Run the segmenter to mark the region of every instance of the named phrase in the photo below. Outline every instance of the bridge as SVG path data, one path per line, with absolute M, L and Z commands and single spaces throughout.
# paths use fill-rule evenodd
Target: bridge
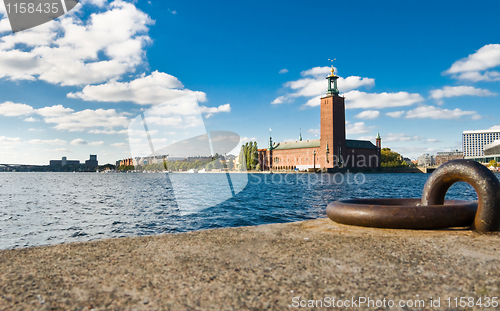
M 31 168 L 35 167 L 37 165 L 32 165 L 14 164 L 0 164 L 0 171 L 2 171 L 6 169 L 4 168 L 9 168 L 15 171 L 26 171 Z
M 418 166 L 417 168 L 424 173 L 433 173 L 437 167 L 438 166 L 430 166 L 424 167 Z

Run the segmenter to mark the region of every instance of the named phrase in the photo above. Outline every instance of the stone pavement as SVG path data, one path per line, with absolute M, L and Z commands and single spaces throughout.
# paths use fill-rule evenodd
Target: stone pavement
M 343 310 L 347 299 L 356 308 L 364 298 L 387 305 L 378 310 L 462 310 L 452 299 L 463 297 L 485 298 L 500 297 L 500 237 L 498 233 L 480 234 L 465 229 L 426 231 L 378 229 L 353 227 L 337 224 L 326 218 L 302 222 L 210 230 L 179 234 L 112 239 L 91 242 L 63 244 L 52 246 L 0 251 L 0 310 L 291 310 L 313 303 L 324 310 L 334 298 L 339 307 L 342 299 Z M 435 304 L 440 301 L 440 307 L 431 308 L 431 296 Z M 413 307 L 398 307 L 400 301 Z M 395 304 L 391 309 L 387 304 L 391 301 Z M 448 309 L 448 296 L 452 305 Z M 488 309 L 484 310 L 495 310 L 492 304 Z

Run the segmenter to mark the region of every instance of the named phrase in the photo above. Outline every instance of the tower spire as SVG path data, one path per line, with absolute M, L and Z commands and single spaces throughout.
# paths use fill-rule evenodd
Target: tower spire
M 328 89 L 326 95 L 330 95 L 337 96 L 339 95 L 339 91 L 337 87 L 337 80 L 339 77 L 335 75 L 335 69 L 333 66 L 333 61 L 337 59 L 330 59 L 328 60 L 332 62 L 331 69 L 331 75 L 326 78 L 328 81 Z M 332 89 L 332 85 L 333 83 L 333 87 Z
M 380 149 L 381 149 L 381 137 L 378 131 L 376 138 L 376 147 Z
M 270 134 L 269 143 L 268 150 L 272 150 L 273 149 L 272 136 L 272 132 L 270 127 L 269 131 L 270 129 Z
M 300 129 L 299 141 L 302 141 L 301 128 Z

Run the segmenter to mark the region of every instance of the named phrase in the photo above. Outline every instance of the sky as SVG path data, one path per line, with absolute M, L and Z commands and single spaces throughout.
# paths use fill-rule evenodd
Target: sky
M 28 30 L 12 33 L 2 0 L 0 2 L 0 163 L 47 165 L 51 159 L 87 160 L 90 154 L 98 154 L 99 164 L 112 163 L 131 156 L 136 143 L 128 128 L 138 116 L 156 113 L 157 123 L 168 122 L 179 130 L 155 134 L 155 146 L 166 146 L 173 143 L 191 120 L 200 114 L 206 131 L 231 131 L 241 136 L 241 142 L 257 141 L 259 148 L 267 147 L 270 127 L 274 141 L 296 141 L 301 131 L 304 139 L 319 139 L 319 99 L 326 91 L 331 58 L 339 76 L 338 87 L 345 99 L 347 138 L 372 140 L 380 132 L 382 145 L 413 159 L 422 154 L 461 149 L 462 132 L 466 130 L 500 129 L 499 108 L 500 80 L 500 25 L 497 21 L 500 5 L 498 1 L 467 2 L 463 1 L 315 1 L 306 3 L 302 1 L 128 1 L 84 0 L 64 16 Z M 191 99 L 184 107 L 175 100 L 182 97 Z

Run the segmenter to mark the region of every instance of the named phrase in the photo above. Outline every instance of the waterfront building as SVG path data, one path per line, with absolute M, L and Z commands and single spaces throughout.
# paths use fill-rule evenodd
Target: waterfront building
M 463 154 L 465 159 L 474 159 L 478 161 L 483 162 L 485 154 L 484 149 L 485 145 L 490 144 L 497 140 L 500 140 L 500 130 L 495 131 L 487 130 L 475 130 L 471 131 L 464 131 L 462 143 L 463 143 Z
M 301 135 L 297 142 L 285 142 L 275 143 L 270 135 L 268 149 L 258 149 L 260 167 L 264 170 L 299 170 L 320 169 L 324 171 L 330 171 L 340 167 L 353 168 L 380 168 L 381 136 L 377 136 L 377 147 L 371 141 L 346 139 L 345 122 L 345 98 L 339 95 L 337 84 L 338 77 L 334 73 L 334 69 L 332 65 L 331 75 L 327 76 L 328 84 L 326 95 L 321 98 L 320 113 L 320 139 L 303 141 Z
M 464 153 L 460 151 L 456 150 L 455 151 L 441 152 L 437 152 L 437 156 L 435 157 L 436 161 L 436 165 L 439 166 L 447 162 L 458 159 L 463 159 L 464 157 Z
M 67 160 L 67 157 L 62 157 L 62 159 L 60 160 L 50 160 L 49 162 L 49 166 L 53 167 L 60 166 L 78 166 L 80 165 L 80 161 L 78 160 Z
M 492 160 L 496 160 L 494 161 L 500 162 L 500 140 L 497 140 L 484 146 L 483 150 L 484 152 L 484 157 L 482 162 L 489 162 Z
M 97 155 L 90 155 L 89 160 L 86 160 L 85 162 L 85 166 L 90 169 L 94 169 L 94 168 L 98 167 Z
M 417 159 L 417 162 L 418 166 L 432 166 L 436 164 L 436 160 L 434 156 L 427 153 L 423 154 Z

